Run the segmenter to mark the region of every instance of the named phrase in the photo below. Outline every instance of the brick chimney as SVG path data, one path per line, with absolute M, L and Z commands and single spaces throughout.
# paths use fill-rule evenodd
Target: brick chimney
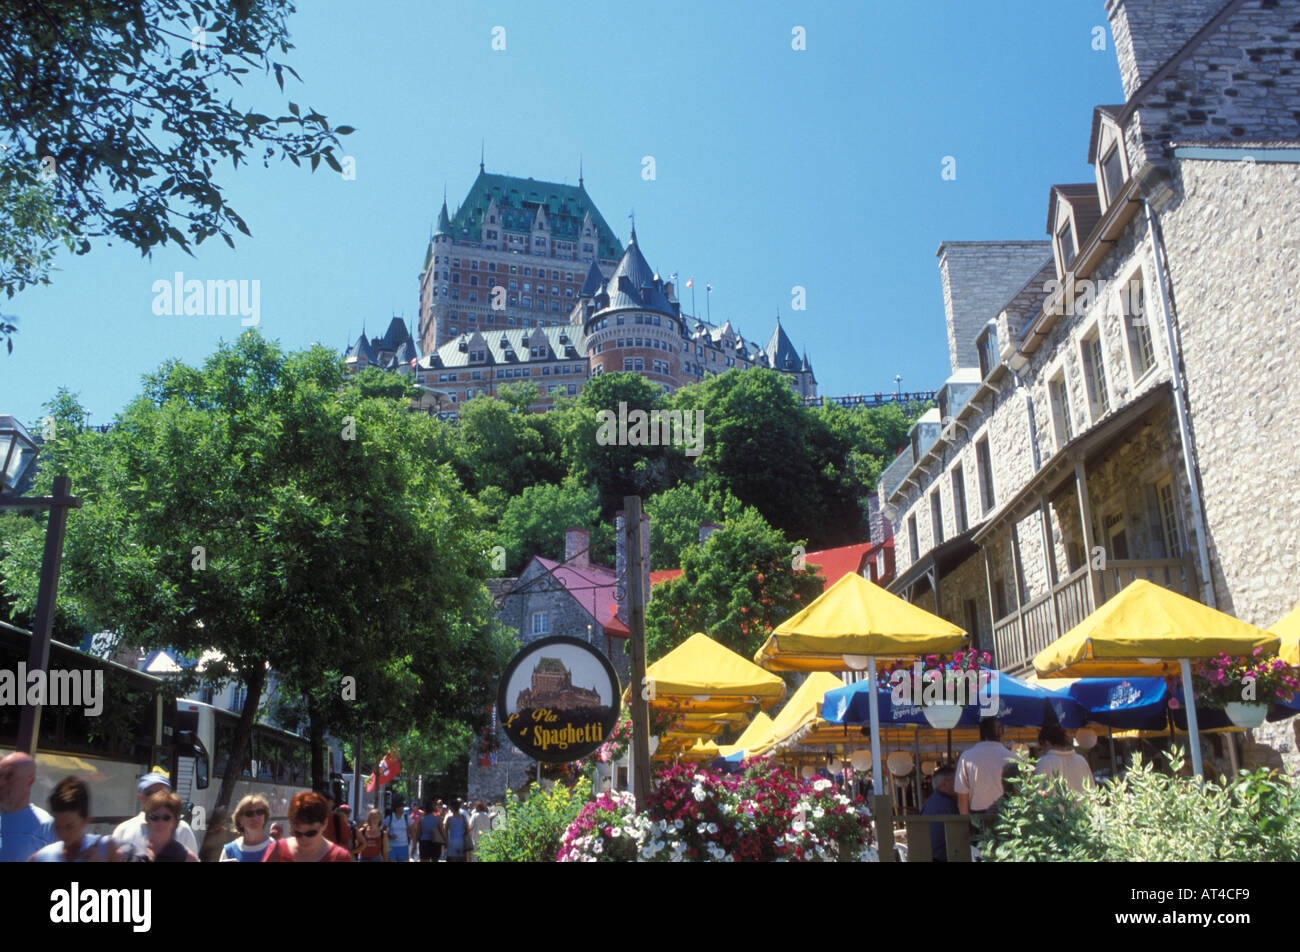
M 587 568 L 590 564 L 589 552 L 590 538 L 590 531 L 572 526 L 566 530 L 565 541 L 565 562 L 575 568 Z
M 646 605 L 650 599 L 650 555 L 649 540 L 650 520 L 648 514 L 642 512 L 641 542 L 642 556 L 642 586 Z M 627 557 L 624 513 L 620 510 L 616 514 L 615 524 L 616 546 L 616 573 L 619 580 L 626 576 L 628 562 Z M 618 618 L 626 625 L 629 621 L 629 613 L 628 586 L 620 585 L 617 614 Z

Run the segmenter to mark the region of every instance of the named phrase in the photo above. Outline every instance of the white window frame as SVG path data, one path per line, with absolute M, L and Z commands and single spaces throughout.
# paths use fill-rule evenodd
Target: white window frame
M 1155 482 L 1156 503 L 1160 521 L 1161 541 L 1167 558 L 1184 558 L 1187 550 L 1186 533 L 1182 524 L 1182 517 L 1180 509 L 1178 488 L 1170 473 Z M 1161 494 L 1168 490 L 1171 507 L 1172 526 L 1167 521 L 1164 500 Z M 1169 533 L 1171 528 L 1175 536 L 1176 547 L 1170 545 Z
M 1153 331 L 1152 306 L 1150 287 L 1143 261 L 1140 260 L 1127 270 L 1115 293 L 1115 299 L 1124 335 L 1124 351 L 1130 378 L 1136 387 L 1156 370 L 1160 363 L 1160 354 Z M 1134 362 L 1134 348 L 1140 345 L 1136 338 L 1135 325 L 1131 325 L 1131 316 L 1128 312 L 1129 288 L 1134 279 L 1140 279 L 1143 291 L 1144 308 L 1146 321 L 1145 326 L 1151 353 L 1151 364 L 1140 373 Z
M 1077 338 L 1076 351 L 1079 357 L 1081 372 L 1084 378 L 1084 390 L 1088 401 L 1089 417 L 1094 425 L 1115 407 L 1113 397 L 1115 390 L 1106 369 L 1105 352 L 1105 341 L 1100 320 L 1094 318 L 1081 329 Z M 1100 366 L 1101 381 L 1105 388 L 1105 402 L 1103 406 L 1095 391 L 1095 381 L 1090 378 L 1088 365 L 1092 362 L 1091 342 L 1095 337 L 1101 357 Z
M 550 630 L 549 625 L 549 610 L 534 611 L 531 615 L 531 635 L 536 636 L 549 634 Z

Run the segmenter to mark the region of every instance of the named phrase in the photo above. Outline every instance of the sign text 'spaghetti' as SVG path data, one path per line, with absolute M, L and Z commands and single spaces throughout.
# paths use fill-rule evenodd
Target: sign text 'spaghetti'
M 609 659 L 584 641 L 566 636 L 554 636 L 529 643 L 511 660 L 498 685 L 498 715 L 510 742 L 531 758 L 554 764 L 578 760 L 600 747 L 616 725 L 621 685 Z

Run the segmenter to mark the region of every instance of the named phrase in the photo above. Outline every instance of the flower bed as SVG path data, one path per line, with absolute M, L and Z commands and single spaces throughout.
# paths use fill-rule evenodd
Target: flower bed
M 686 765 L 669 766 L 659 772 L 645 811 L 637 812 L 630 793 L 607 793 L 586 805 L 564 834 L 559 861 L 851 861 L 875 858 L 869 820 L 861 803 L 839 793 L 828 779 L 803 780 L 788 770 L 763 761 L 749 762 L 743 775 L 733 776 Z

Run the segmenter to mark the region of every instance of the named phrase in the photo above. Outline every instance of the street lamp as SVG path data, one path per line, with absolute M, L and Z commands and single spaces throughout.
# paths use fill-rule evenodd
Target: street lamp
M 899 400 L 901 401 L 901 382 L 902 378 L 901 374 L 896 374 L 896 392 Z
M 37 445 L 23 425 L 12 415 L 0 415 L 0 495 L 13 492 L 16 488 L 28 466 L 38 453 Z
M 39 583 L 27 670 L 46 672 L 48 668 L 52 624 L 69 508 L 80 508 L 82 501 L 71 495 L 70 479 L 66 476 L 56 476 L 53 481 L 53 495 L 46 497 L 20 497 L 13 494 L 19 480 L 38 452 L 38 447 L 25 428 L 13 416 L 3 415 L 0 419 L 0 456 L 4 462 L 0 487 L 0 510 L 49 510 L 41 572 Z M 31 754 L 35 753 L 42 706 L 23 704 L 15 750 Z

